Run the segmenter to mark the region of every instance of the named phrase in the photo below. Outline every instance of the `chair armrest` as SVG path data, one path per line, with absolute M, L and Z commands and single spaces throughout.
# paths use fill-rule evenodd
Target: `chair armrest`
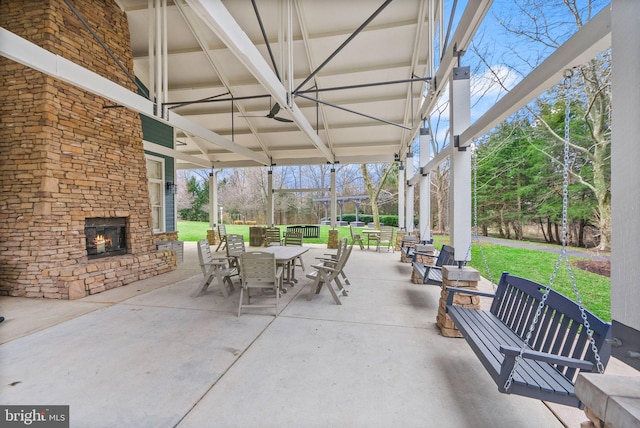
M 310 266 L 318 270 L 321 270 L 333 272 L 338 272 L 338 270 L 326 265 L 314 265 Z
M 555 364 L 584 370 L 593 371 L 594 365 L 592 362 L 569 357 L 561 356 L 533 350 L 529 349 L 525 349 L 522 356 L 526 359 L 545 362 L 551 364 Z M 521 348 L 506 346 L 500 346 L 500 352 L 505 355 L 505 362 L 501 371 L 502 372 L 506 366 L 512 366 L 508 370 L 507 377 L 513 366 L 510 361 L 511 360 L 515 361 L 516 356 L 520 355 Z
M 478 296 L 483 297 L 488 297 L 493 298 L 496 296 L 493 294 L 471 289 L 463 288 L 451 287 L 447 286 L 446 289 L 449 293 L 447 299 L 446 305 L 450 307 L 453 303 L 453 297 L 455 293 L 465 294 Z

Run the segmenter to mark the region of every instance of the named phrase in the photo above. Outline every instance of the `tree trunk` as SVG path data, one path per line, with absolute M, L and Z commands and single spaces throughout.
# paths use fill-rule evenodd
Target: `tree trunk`
M 549 242 L 545 229 L 544 225 L 541 218 L 539 218 L 539 225 L 543 235 L 545 242 Z

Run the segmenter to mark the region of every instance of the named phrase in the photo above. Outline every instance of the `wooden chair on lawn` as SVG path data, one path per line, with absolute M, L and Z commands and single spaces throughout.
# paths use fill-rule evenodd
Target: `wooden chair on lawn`
M 388 252 L 390 247 L 394 250 L 392 251 L 395 252 L 395 242 L 393 242 L 394 232 L 394 228 L 391 226 L 383 226 L 378 236 L 376 249 L 379 253 L 381 245 L 387 245 L 387 250 Z
M 245 252 L 240 256 L 241 274 L 241 285 L 240 298 L 238 310 L 238 317 L 240 316 L 243 308 L 253 307 L 256 308 L 263 308 L 274 307 L 276 317 L 278 314 L 279 300 L 283 279 L 283 271 L 282 267 L 277 267 L 274 254 L 260 251 Z M 251 303 L 253 298 L 262 300 L 274 298 L 274 303 Z M 262 293 L 258 296 L 251 296 L 251 290 L 260 289 Z M 273 293 L 272 296 L 265 294 L 266 289 Z M 245 293 L 247 302 L 244 304 L 244 297 Z
M 192 296 L 197 297 L 203 294 L 215 278 L 225 298 L 235 290 L 231 278 L 233 276 L 237 276 L 238 272 L 236 268 L 229 265 L 229 260 L 226 258 L 213 257 L 209 244 L 207 239 L 202 239 L 197 243 L 199 261 L 204 278 Z M 228 284 L 229 291 L 226 289 Z

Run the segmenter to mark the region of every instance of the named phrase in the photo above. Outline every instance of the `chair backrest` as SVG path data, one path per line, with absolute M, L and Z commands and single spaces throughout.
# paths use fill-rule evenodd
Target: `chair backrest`
M 341 253 L 337 263 L 336 264 L 336 271 L 335 275 L 342 271 L 348 260 L 350 255 L 353 248 L 353 245 L 345 245 L 345 246 Z
M 550 290 L 545 301 L 540 320 L 536 322 L 529 344 L 533 350 L 569 357 L 587 360 L 597 364 L 591 345 L 579 305 L 565 296 L 554 290 Z M 546 292 L 546 287 L 531 280 L 511 275 L 504 271 L 498 285 L 490 311 L 508 327 L 524 340 L 534 320 L 540 302 Z M 611 324 L 604 321 L 586 309 L 584 314 L 588 320 L 594 341 L 602 363 L 606 366 L 611 352 L 611 345 L 606 342 L 611 336 Z M 574 382 L 580 370 L 562 367 L 558 364 L 556 369 Z
M 268 246 L 271 243 L 278 243 L 278 245 L 281 241 L 280 229 L 275 227 L 271 228 L 266 228 L 265 231 L 265 241 Z
M 354 232 L 354 227 L 351 223 L 350 226 L 350 232 L 352 240 L 354 239 L 354 235 L 357 235 Z
M 440 266 L 451 265 L 455 264 L 454 253 L 454 248 L 448 245 L 443 245 L 441 250 L 436 261 L 435 266 Z
M 381 228 L 380 235 L 380 240 L 386 242 L 391 242 L 393 238 L 394 228 L 391 226 L 384 226 Z
M 209 244 L 207 239 L 203 239 L 198 241 L 198 253 L 199 263 L 201 267 L 203 275 L 207 275 L 207 265 L 212 263 L 213 258 Z
M 303 237 L 302 233 L 296 232 L 291 232 L 287 231 L 285 234 L 284 241 L 284 245 L 287 246 L 287 245 L 294 246 L 302 246 L 303 244 Z
M 226 249 L 227 253 L 227 256 L 234 257 L 238 257 L 242 255 L 246 251 L 245 246 L 244 239 L 242 235 L 230 234 L 227 237 L 227 245 Z
M 226 227 L 224 224 L 219 224 L 218 227 L 218 233 L 220 238 L 227 236 Z
M 241 276 L 243 283 L 252 282 L 266 282 L 271 283 L 275 281 L 276 271 L 276 266 L 275 255 L 272 253 L 258 251 L 244 252 L 240 257 L 241 269 Z

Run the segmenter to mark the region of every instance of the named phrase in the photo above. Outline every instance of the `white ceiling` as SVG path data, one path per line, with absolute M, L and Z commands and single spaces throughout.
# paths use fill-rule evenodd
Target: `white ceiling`
M 235 143 L 227 149 L 189 133 L 178 131 L 176 151 L 203 159 L 201 166 L 178 158 L 178 168 L 251 166 L 264 164 L 287 165 L 323 163 L 393 162 L 395 154 L 403 155 L 419 127 L 421 95 L 430 82 L 419 81 L 310 93 L 294 93 L 303 81 L 347 40 L 383 4 L 385 0 L 255 0 L 277 66 L 278 80 L 251 0 L 170 0 L 166 10 L 167 28 L 168 103 L 187 102 L 216 96 L 221 101 L 176 107 L 172 111 Z M 429 9 L 438 23 L 440 0 L 396 0 L 391 2 L 313 77 L 299 90 L 324 89 L 429 77 L 429 27 L 436 31 L 436 25 L 429 26 Z M 155 21 L 154 11 L 148 9 L 148 0 L 117 0 L 128 16 L 134 57 L 135 75 L 151 88 L 149 42 L 153 34 L 148 24 Z M 293 102 L 287 107 L 286 59 L 289 46 L 286 41 L 287 4 L 291 4 L 293 84 Z M 277 100 L 282 100 L 278 116 L 295 122 L 283 122 L 264 117 Z M 262 156 L 246 157 L 246 151 L 234 152 L 234 146 L 242 146 Z M 327 104 L 319 104 L 304 97 L 316 98 Z M 256 97 L 235 100 L 232 107 L 231 97 Z

